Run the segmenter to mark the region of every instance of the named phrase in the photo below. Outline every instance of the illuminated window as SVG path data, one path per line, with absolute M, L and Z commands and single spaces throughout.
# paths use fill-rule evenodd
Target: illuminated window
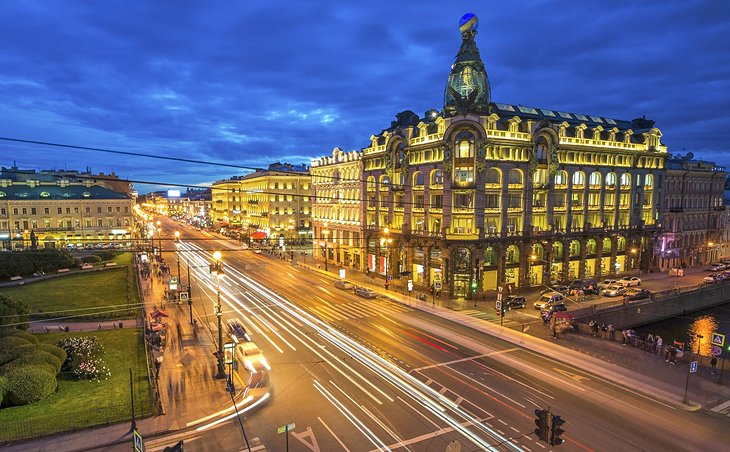
M 457 158 L 469 158 L 473 157 L 472 147 L 469 141 L 464 140 L 458 143 Z

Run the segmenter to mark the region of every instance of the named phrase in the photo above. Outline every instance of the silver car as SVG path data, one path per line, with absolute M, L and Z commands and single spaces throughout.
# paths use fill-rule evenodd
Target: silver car
M 602 291 L 603 295 L 611 297 L 620 296 L 626 293 L 627 289 L 624 286 L 616 284 L 617 285 L 611 285 L 607 287 Z
M 377 292 L 373 291 L 373 290 L 362 287 L 356 287 L 354 291 L 355 294 L 361 297 L 366 298 L 372 299 L 377 297 Z

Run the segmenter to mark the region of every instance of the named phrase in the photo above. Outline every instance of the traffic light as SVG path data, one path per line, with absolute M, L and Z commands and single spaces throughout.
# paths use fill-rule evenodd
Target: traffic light
M 552 415 L 550 442 L 551 445 L 556 446 L 561 444 L 565 441 L 561 436 L 565 431 L 559 427 L 566 422 L 558 415 Z
M 474 293 L 477 291 L 478 285 L 477 281 L 473 281 L 471 284 L 471 288 Z
M 537 427 L 534 431 L 535 433 L 541 441 L 548 441 L 548 432 L 549 434 L 548 424 L 549 414 L 548 410 L 542 409 L 536 409 L 535 412 L 536 417 L 535 422 Z

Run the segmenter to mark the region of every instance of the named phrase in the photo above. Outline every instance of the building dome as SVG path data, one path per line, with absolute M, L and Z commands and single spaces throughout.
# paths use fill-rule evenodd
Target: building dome
M 475 42 L 478 25 L 478 19 L 475 14 L 467 13 L 460 19 L 459 26 L 462 37 L 462 42 L 449 75 L 444 95 L 444 116 L 452 116 L 458 114 L 464 114 L 470 111 L 477 113 L 488 113 L 491 92 L 488 77 Z

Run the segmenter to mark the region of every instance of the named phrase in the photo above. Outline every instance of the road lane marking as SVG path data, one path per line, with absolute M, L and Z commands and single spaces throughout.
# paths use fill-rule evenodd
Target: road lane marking
M 729 400 L 725 402 L 712 408 L 711 410 L 715 412 L 719 412 L 730 406 L 730 400 Z
M 588 378 L 563 369 L 557 368 L 552 368 L 556 371 L 578 382 L 578 383 L 582 383 L 584 379 L 585 380 L 591 380 Z
M 507 353 L 514 351 L 520 350 L 519 346 L 512 348 L 499 351 L 491 352 L 479 355 L 476 355 L 455 360 L 439 363 L 414 369 L 411 371 L 419 371 L 434 368 L 445 366 L 449 366 L 457 363 L 475 360 L 482 358 L 500 354 Z
M 343 450 L 343 451 L 350 452 L 350 449 L 346 447 L 346 446 L 341 440 L 332 430 L 322 419 L 321 417 L 317 417 L 317 418 L 323 425 L 328 431 L 337 441 L 341 446 Z

